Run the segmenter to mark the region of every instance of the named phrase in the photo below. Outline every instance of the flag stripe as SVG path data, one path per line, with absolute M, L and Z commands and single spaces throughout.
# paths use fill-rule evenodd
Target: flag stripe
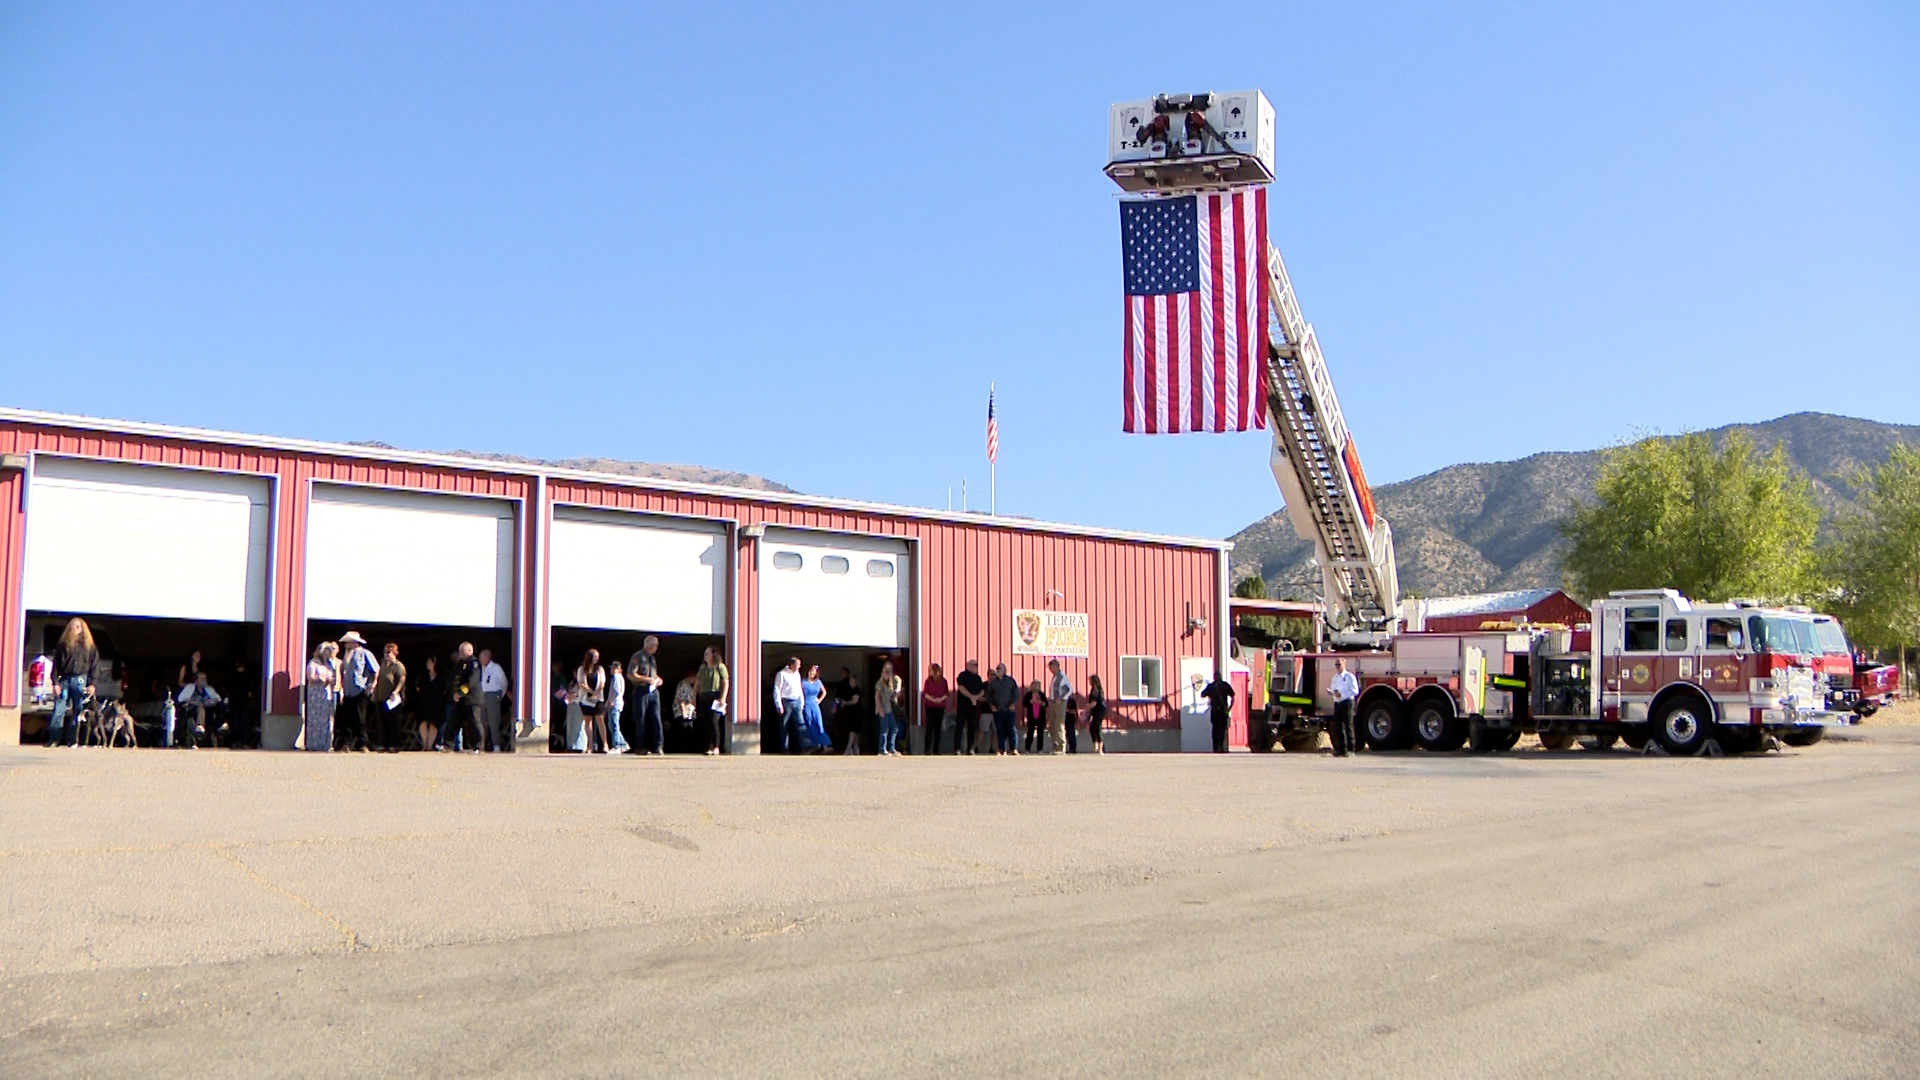
M 1143 356 L 1145 379 L 1146 433 L 1159 433 L 1162 402 L 1159 390 L 1160 361 L 1154 297 L 1148 297 L 1143 304 L 1145 317 L 1144 334 L 1145 349 Z
M 1254 231 L 1255 249 L 1252 259 L 1257 271 L 1255 275 L 1256 348 L 1255 363 L 1251 377 L 1243 382 L 1244 392 L 1252 394 L 1254 399 L 1251 415 L 1252 426 L 1259 429 L 1266 426 L 1267 403 L 1265 393 L 1265 380 L 1271 346 L 1270 323 L 1271 283 L 1267 267 L 1267 208 L 1264 188 L 1256 192 Z
M 1136 380 L 1134 299 L 1126 296 L 1124 304 L 1125 338 L 1123 349 L 1123 359 L 1125 370 L 1123 389 L 1123 431 L 1129 433 L 1137 432 L 1138 390 Z

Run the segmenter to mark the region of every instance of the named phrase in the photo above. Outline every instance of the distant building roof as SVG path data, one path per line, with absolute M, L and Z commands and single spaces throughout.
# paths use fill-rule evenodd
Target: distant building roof
M 1531 589 L 1448 597 L 1427 598 L 1425 602 L 1427 619 L 1500 613 L 1523 612 L 1560 592 L 1556 589 Z

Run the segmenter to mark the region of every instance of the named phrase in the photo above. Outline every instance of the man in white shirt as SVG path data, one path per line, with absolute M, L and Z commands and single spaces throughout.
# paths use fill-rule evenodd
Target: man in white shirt
M 193 683 L 180 689 L 176 699 L 192 717 L 191 731 L 193 737 L 188 741 L 189 748 L 194 748 L 205 734 L 207 710 L 223 701 L 222 697 L 208 684 L 206 672 L 198 672 Z
M 1347 669 L 1347 663 L 1344 659 L 1336 660 L 1336 672 L 1331 687 L 1335 705 L 1332 737 L 1334 756 L 1345 756 L 1350 752 L 1358 750 L 1354 725 L 1354 703 L 1359 691 L 1359 683 L 1356 676 Z
M 502 745 L 502 702 L 509 689 L 509 682 L 504 668 L 493 660 L 490 650 L 482 648 L 477 655 L 480 672 L 479 685 L 485 735 L 489 750 L 497 751 L 510 748 Z M 513 729 L 509 726 L 506 730 L 510 737 Z
M 795 657 L 775 675 L 773 694 L 778 727 L 774 742 L 778 753 L 801 753 L 804 741 L 801 736 L 802 718 L 802 699 L 801 660 Z

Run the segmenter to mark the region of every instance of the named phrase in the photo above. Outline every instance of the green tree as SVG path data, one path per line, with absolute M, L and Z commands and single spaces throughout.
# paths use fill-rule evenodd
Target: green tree
M 1816 535 L 1820 518 L 1807 478 L 1790 465 L 1781 446 L 1761 455 L 1746 435 L 1734 431 L 1716 448 L 1707 435 L 1653 436 L 1613 448 L 1604 454 L 1593 503 L 1578 502 L 1559 527 L 1569 543 L 1564 563 L 1570 591 L 1592 599 L 1615 589 L 1671 587 L 1702 601 L 1749 596 L 1781 601 L 1805 597 L 1817 589 Z
M 1244 645 L 1259 648 L 1269 647 L 1274 639 L 1285 638 L 1294 642 L 1297 647 L 1306 648 L 1313 640 L 1313 628 L 1310 620 L 1273 616 L 1243 616 L 1235 621 L 1236 639 Z M 1232 594 L 1236 597 L 1246 599 L 1270 599 L 1262 574 L 1256 572 L 1234 583 Z
M 1857 476 L 1859 511 L 1837 521 L 1837 541 L 1827 550 L 1829 571 L 1837 584 L 1838 610 L 1854 642 L 1885 648 L 1903 649 L 1920 640 L 1920 447 L 1895 446 L 1886 462 Z

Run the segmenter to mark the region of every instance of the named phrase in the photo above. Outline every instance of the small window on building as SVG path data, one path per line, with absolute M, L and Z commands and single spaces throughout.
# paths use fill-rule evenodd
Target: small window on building
M 1124 700 L 1161 700 L 1164 695 L 1162 676 L 1162 660 L 1157 657 L 1135 656 L 1121 656 L 1119 663 L 1119 697 Z
M 1660 648 L 1661 626 L 1658 606 L 1644 607 L 1630 607 L 1626 609 L 1624 628 L 1624 649 L 1628 652 L 1658 652 Z
M 772 562 L 775 569 L 787 571 L 796 571 L 802 569 L 803 559 L 799 553 L 787 551 L 774 552 Z
M 1710 650 L 1736 650 L 1741 648 L 1741 634 L 1739 619 L 1708 618 L 1705 625 L 1705 647 Z
M 840 556 L 823 556 L 820 561 L 820 567 L 822 571 L 829 574 L 842 575 L 847 574 L 850 569 L 850 563 L 847 558 Z
M 1683 653 L 1689 651 L 1689 642 L 1688 623 L 1686 619 L 1668 619 L 1665 624 L 1664 651 L 1671 653 Z
M 866 568 L 867 575 L 873 578 L 890 578 L 894 576 L 895 568 L 892 560 L 876 559 L 867 561 Z

